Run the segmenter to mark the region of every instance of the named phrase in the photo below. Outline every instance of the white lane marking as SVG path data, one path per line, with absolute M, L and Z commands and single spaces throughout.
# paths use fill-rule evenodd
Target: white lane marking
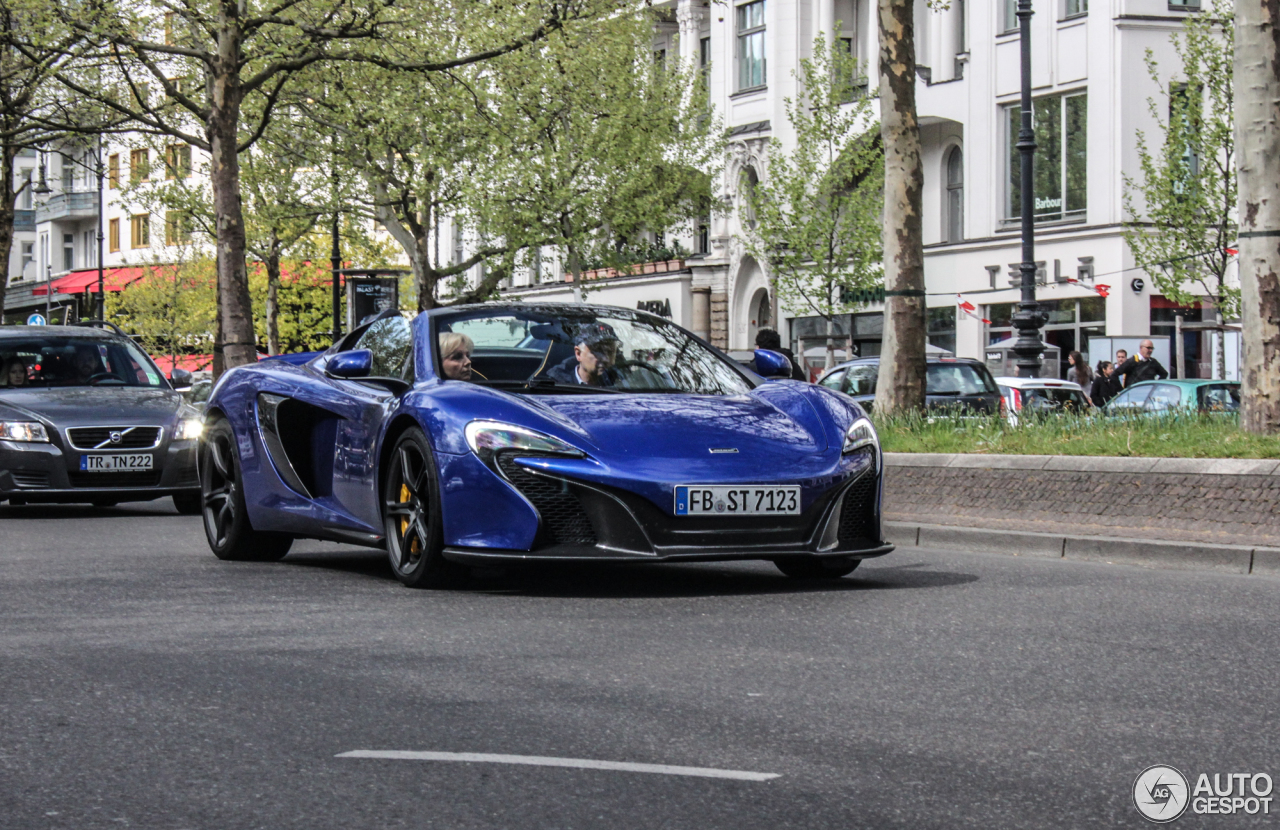
M 575 768 L 687 776 L 754 781 L 763 781 L 778 778 L 780 774 L 721 769 L 567 758 L 478 753 L 384 750 L 355 750 L 335 755 L 340 758 L 354 758 L 488 763 Z

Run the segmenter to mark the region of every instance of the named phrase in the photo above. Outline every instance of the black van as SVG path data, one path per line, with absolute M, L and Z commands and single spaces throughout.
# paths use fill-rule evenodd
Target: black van
M 990 372 L 982 362 L 973 359 L 930 357 L 926 361 L 926 409 L 933 411 L 946 410 L 973 413 L 996 414 L 1001 412 L 1002 395 Z M 818 379 L 817 384 L 839 391 L 852 397 L 868 412 L 873 407 L 880 362 L 878 356 L 851 361 L 835 366 Z

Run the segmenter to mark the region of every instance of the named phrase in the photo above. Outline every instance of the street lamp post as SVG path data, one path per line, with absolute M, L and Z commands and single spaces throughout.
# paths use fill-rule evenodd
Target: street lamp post
M 1019 334 L 1013 349 L 1017 357 L 1018 374 L 1022 377 L 1035 377 L 1039 375 L 1043 348 L 1040 331 L 1046 319 L 1036 300 L 1036 268 L 1034 252 L 1034 193 L 1033 158 L 1036 147 L 1032 119 L 1031 74 L 1031 39 L 1030 23 L 1032 15 L 1031 0 L 1018 0 L 1017 15 L 1019 22 L 1021 57 L 1021 120 L 1016 146 L 1020 155 L 1020 189 L 1022 260 L 1019 267 L 1020 275 L 1021 296 L 1017 311 L 1012 315 L 1012 324 Z
M 101 322 L 105 320 L 104 263 L 104 180 L 103 152 L 101 133 L 97 136 L 96 157 L 96 174 L 98 199 L 97 256 L 96 254 L 98 293 L 97 320 Z

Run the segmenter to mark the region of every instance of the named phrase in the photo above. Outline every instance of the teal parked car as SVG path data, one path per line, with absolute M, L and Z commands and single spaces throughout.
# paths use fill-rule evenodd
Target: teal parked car
M 1238 413 L 1241 393 L 1240 382 L 1216 380 L 1162 380 L 1139 382 L 1123 390 L 1104 407 L 1105 414 L 1115 416 L 1154 416 L 1170 414 L 1215 413 L 1230 414 Z

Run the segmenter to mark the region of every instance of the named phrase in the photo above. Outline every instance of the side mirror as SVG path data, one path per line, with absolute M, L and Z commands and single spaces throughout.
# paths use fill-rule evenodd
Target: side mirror
M 192 385 L 192 373 L 186 370 L 179 368 L 174 368 L 170 375 L 170 384 L 175 390 L 186 389 Z
M 756 373 L 767 379 L 789 379 L 792 374 L 792 364 L 788 357 L 778 352 L 764 349 L 755 349 L 754 354 L 754 363 Z
M 330 358 L 325 369 L 326 374 L 332 377 L 347 379 L 356 379 L 368 377 L 372 368 L 372 352 L 367 349 L 359 349 L 340 353 Z

